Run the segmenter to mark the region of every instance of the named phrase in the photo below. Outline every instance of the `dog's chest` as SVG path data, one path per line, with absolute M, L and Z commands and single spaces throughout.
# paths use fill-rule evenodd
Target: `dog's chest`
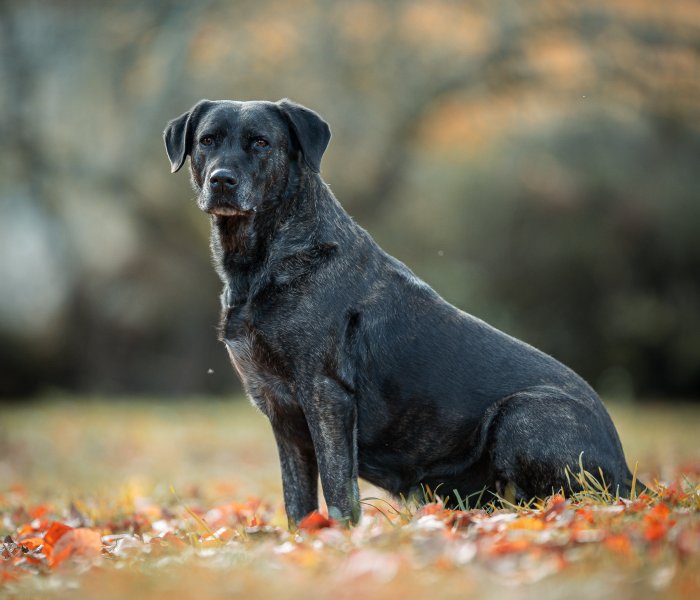
M 286 356 L 279 351 L 278 344 L 267 335 L 264 329 L 255 325 L 245 306 L 239 307 L 225 307 L 222 336 L 232 363 L 242 382 L 249 399 L 268 416 L 278 411 L 297 404 L 294 399 L 292 378 Z

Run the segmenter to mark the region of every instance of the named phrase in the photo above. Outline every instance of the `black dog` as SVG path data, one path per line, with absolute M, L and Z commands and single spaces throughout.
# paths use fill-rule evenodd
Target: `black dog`
M 279 450 L 286 508 L 291 526 L 318 506 L 317 483 L 319 473 L 330 516 L 354 523 L 359 518 L 358 476 L 397 494 L 411 495 L 426 485 L 456 500 L 486 489 L 500 494 L 508 490 L 517 500 L 547 495 L 560 488 L 568 489 L 565 467 L 578 470 L 580 456 L 584 467 L 597 475 L 599 467 L 612 491 L 629 494 L 631 478 L 616 430 L 598 396 L 579 376 L 551 357 L 450 305 L 399 261 L 383 252 L 364 229 L 354 223 L 319 176 L 321 158 L 330 140 L 329 126 L 314 112 L 293 102 L 202 101 L 168 125 L 163 138 L 174 173 L 191 157 L 191 178 L 201 209 L 212 216 L 211 244 L 217 271 L 223 281 L 221 335 L 250 399 L 269 417 Z

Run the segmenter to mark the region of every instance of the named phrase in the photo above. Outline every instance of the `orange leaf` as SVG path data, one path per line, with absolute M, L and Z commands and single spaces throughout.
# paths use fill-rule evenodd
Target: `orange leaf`
M 665 524 L 656 522 L 657 523 L 652 523 L 647 526 L 644 531 L 644 538 L 650 542 L 654 542 L 660 540 L 664 538 L 667 532 L 667 527 Z
M 423 505 L 418 512 L 418 516 L 424 516 L 439 513 L 444 510 L 442 502 L 439 501 Z
M 511 540 L 507 539 L 502 539 L 495 542 L 488 551 L 492 555 L 501 555 L 515 553 L 522 553 L 532 548 L 532 544 L 526 539 L 515 539 Z
M 543 514 L 543 518 L 548 521 L 552 520 L 565 511 L 567 504 L 565 497 L 560 494 L 558 494 L 551 497 L 547 503 Z
M 630 540 L 626 535 L 618 534 L 611 534 L 605 537 L 604 543 L 607 548 L 613 551 L 621 554 L 628 555 L 631 553 L 632 547 Z
M 589 509 L 584 508 L 576 509 L 575 514 L 588 524 L 594 524 L 594 517 L 593 512 Z
M 670 514 L 670 510 L 666 504 L 658 504 L 651 509 L 645 518 L 649 517 L 654 518 L 660 520 L 666 520 L 669 514 Z
M 54 522 L 53 521 L 44 535 L 44 542 L 47 549 L 53 548 L 60 538 L 73 528 L 71 527 L 59 522 Z
M 658 541 L 665 537 L 670 527 L 675 524 L 675 520 L 668 518 L 671 512 L 667 505 L 663 504 L 656 504 L 644 517 L 645 528 L 644 531 L 644 537 L 647 541 L 652 542 Z
M 299 525 L 299 529 L 310 531 L 314 531 L 325 528 L 336 526 L 337 522 L 324 516 L 317 511 L 314 511 L 303 518 Z
M 17 536 L 20 537 L 24 535 L 26 535 L 34 533 L 35 531 L 34 527 L 30 524 L 23 524 L 17 531 Z
M 564 496 L 560 494 L 556 494 L 552 496 L 548 500 L 547 504 L 547 508 L 550 508 L 556 505 L 561 505 L 566 503 L 566 500 Z
M 535 531 L 544 529 L 545 525 L 541 520 L 534 518 L 530 516 L 526 516 L 518 519 L 512 522 L 509 529 L 514 529 L 535 530 Z
M 93 559 L 100 555 L 102 550 L 102 540 L 99 532 L 88 528 L 76 528 L 67 532 L 58 540 L 53 548 L 49 562 L 52 567 L 57 566 L 66 559 L 71 556 L 86 559 Z
M 37 537 L 29 537 L 17 542 L 19 545 L 24 547 L 29 550 L 33 550 L 45 543 L 44 539 Z

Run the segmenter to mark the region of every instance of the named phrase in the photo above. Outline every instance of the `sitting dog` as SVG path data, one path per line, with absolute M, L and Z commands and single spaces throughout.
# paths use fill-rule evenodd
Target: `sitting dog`
M 198 195 L 197 205 L 211 217 L 211 245 L 216 269 L 223 283 L 220 336 L 251 400 L 270 420 L 279 452 L 286 509 L 291 528 L 318 506 L 318 475 L 331 517 L 353 523 L 360 517 L 358 476 L 396 495 L 411 496 L 426 486 L 454 500 L 489 491 L 521 500 L 545 496 L 568 486 L 565 469 L 582 467 L 602 476 L 613 493 L 629 494 L 632 478 L 615 428 L 599 397 L 583 379 L 553 358 L 449 304 L 402 263 L 386 253 L 347 215 L 319 174 L 321 160 L 332 135 L 326 122 L 312 110 L 287 100 L 276 102 L 202 101 L 168 124 L 163 137 L 173 173 L 190 157 L 191 182 Z

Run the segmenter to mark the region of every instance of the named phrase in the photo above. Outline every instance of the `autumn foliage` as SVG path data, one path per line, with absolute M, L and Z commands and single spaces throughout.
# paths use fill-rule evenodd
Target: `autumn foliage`
M 260 570 L 261 559 L 275 573 L 330 577 L 330 584 L 358 580 L 399 586 L 404 574 L 489 572 L 513 583 L 532 583 L 563 573 L 606 564 L 623 572 L 638 572 L 658 588 L 700 591 L 696 574 L 700 556 L 700 488 L 680 475 L 671 485 L 660 485 L 636 498 L 604 503 L 589 494 L 566 498 L 559 494 L 529 508 L 507 506 L 493 502 L 481 509 L 457 510 L 447 509 L 439 497 L 421 506 L 374 498 L 364 500 L 364 514 L 358 526 L 348 530 L 319 512 L 308 515 L 294 532 L 287 531 L 282 506 L 272 506 L 256 498 L 209 507 L 180 499 L 175 493 L 175 506 L 161 506 L 142 498 L 132 514 L 121 514 L 119 508 L 100 514 L 72 503 L 66 510 L 49 505 L 23 506 L 24 490 L 15 488 L 0 498 L 5 537 L 0 546 L 0 581 L 7 590 L 27 588 L 33 579 L 72 573 L 93 581 L 119 571 L 158 569 L 164 556 L 177 561 L 209 564 L 214 571 L 234 553 Z
M 244 403 L 176 403 L 155 399 L 138 403 L 132 399 L 127 403 L 54 401 L 5 410 L 0 421 L 0 598 L 69 598 L 109 600 L 171 600 L 249 598 L 319 599 L 472 598 L 646 598 L 657 594 L 672 598 L 700 597 L 700 462 L 696 451 L 698 412 L 612 407 L 631 466 L 639 460 L 638 478 L 652 488 L 632 500 L 617 498 L 586 476 L 587 488 L 574 496 L 557 495 L 525 507 L 482 497 L 482 508 L 474 509 L 475 499 L 461 498 L 463 511 L 448 509 L 440 490 L 425 490 L 424 497 L 399 502 L 361 481 L 362 517 L 358 525 L 348 530 L 327 517 L 325 509 L 306 517 L 292 533 L 283 509 L 278 460 L 267 422 Z

